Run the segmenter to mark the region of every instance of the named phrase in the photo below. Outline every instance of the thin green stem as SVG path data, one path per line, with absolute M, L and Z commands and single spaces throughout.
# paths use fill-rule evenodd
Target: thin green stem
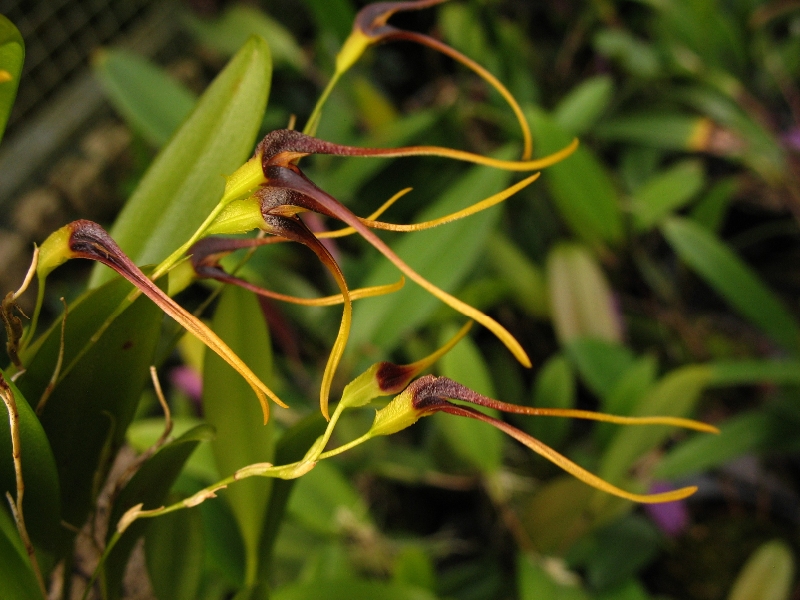
M 321 112 L 323 107 L 339 79 L 343 76 L 343 71 L 336 70 L 334 73 L 319 98 L 311 115 L 306 123 L 303 133 L 307 135 L 314 136 L 321 118 Z
M 346 451 L 371 439 L 374 436 L 368 432 L 360 437 L 350 442 L 332 450 L 322 453 L 318 458 L 321 460 L 337 455 Z

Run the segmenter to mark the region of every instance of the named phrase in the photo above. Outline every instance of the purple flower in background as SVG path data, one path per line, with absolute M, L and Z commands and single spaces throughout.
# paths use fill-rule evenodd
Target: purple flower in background
M 689 523 L 689 516 L 685 499 L 657 504 L 649 504 L 645 505 L 645 510 L 648 515 L 659 528 L 662 532 L 671 537 L 676 537 L 684 531 Z M 650 493 L 661 493 L 670 491 L 676 488 L 665 482 L 655 482 L 650 489 Z
M 202 394 L 202 380 L 199 373 L 192 368 L 187 366 L 177 366 L 171 370 L 169 375 L 171 384 L 189 397 L 192 401 L 200 401 Z

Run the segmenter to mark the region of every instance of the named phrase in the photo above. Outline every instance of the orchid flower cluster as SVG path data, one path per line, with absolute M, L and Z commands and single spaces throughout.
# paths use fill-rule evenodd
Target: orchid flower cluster
M 169 272 L 186 285 L 197 278 L 211 278 L 226 284 L 239 285 L 262 296 L 307 305 L 342 305 L 342 317 L 321 381 L 319 394 L 320 410 L 329 422 L 326 430 L 301 461 L 287 465 L 255 464 L 240 469 L 236 474 L 176 504 L 147 512 L 136 506 L 118 523 L 118 535 L 136 518 L 157 515 L 198 504 L 234 481 L 251 476 L 295 478 L 310 470 L 320 460 L 333 456 L 377 436 L 391 435 L 436 412 L 479 420 L 494 426 L 589 485 L 632 501 L 651 503 L 675 500 L 689 496 L 696 488 L 688 487 L 666 493 L 642 495 L 622 490 L 593 475 L 543 443 L 502 420 L 487 415 L 473 407 L 486 407 L 513 414 L 589 419 L 621 424 L 656 424 L 677 426 L 703 431 L 716 431 L 713 427 L 686 419 L 662 417 L 622 417 L 577 410 L 535 408 L 513 405 L 483 396 L 452 380 L 431 375 L 420 376 L 464 336 L 474 321 L 490 330 L 526 368 L 532 364 L 519 342 L 499 322 L 427 281 L 400 258 L 374 231 L 418 231 L 464 218 L 505 200 L 537 179 L 538 171 L 567 158 L 577 148 L 577 140 L 552 155 L 533 160 L 530 129 L 516 100 L 500 82 L 474 61 L 431 37 L 390 26 L 387 21 L 397 12 L 430 7 L 445 0 L 373 3 L 362 10 L 337 59 L 336 70 L 302 133 L 289 129 L 272 131 L 256 146 L 253 157 L 227 178 L 225 191 L 218 204 L 191 238 L 147 274 L 133 262 L 99 224 L 84 220 L 74 221 L 55 232 L 41 244 L 23 289 L 4 300 L 2 313 L 9 332 L 9 353 L 17 362 L 20 349 L 30 343 L 35 331 L 48 274 L 69 259 L 85 258 L 108 266 L 136 286 L 111 318 L 120 313 L 142 293 L 233 367 L 248 382 L 260 402 L 265 424 L 270 414 L 269 401 L 286 408 L 286 404 L 200 319 L 178 304 L 157 282 Z M 432 146 L 373 148 L 340 145 L 313 137 L 329 92 L 342 75 L 375 43 L 403 39 L 428 46 L 466 65 L 493 86 L 510 105 L 521 127 L 524 147 L 520 161 L 499 160 L 459 150 Z M 315 184 L 300 169 L 301 158 L 317 154 L 380 158 L 436 156 L 518 172 L 534 172 L 522 181 L 466 209 L 432 221 L 407 225 L 390 224 L 377 219 L 403 192 L 397 195 L 372 214 L 361 218 Z M 420 361 L 405 366 L 386 362 L 376 364 L 347 384 L 332 414 L 328 411 L 331 386 L 350 333 L 353 300 L 393 292 L 403 285 L 406 277 L 469 319 L 467 324 L 443 347 Z M 223 269 L 221 258 L 239 249 L 289 241 L 308 247 L 333 276 L 340 294 L 311 300 L 284 295 L 257 286 Z M 403 276 L 397 284 L 351 290 L 338 263 L 320 239 L 358 234 L 394 264 Z M 326 451 L 332 431 L 344 410 L 363 407 L 379 397 L 394 397 L 376 413 L 372 427 L 361 437 L 338 448 Z M 39 296 L 29 329 L 23 334 L 19 319 L 14 313 L 16 298 L 35 274 L 39 280 Z M 298 215 L 308 211 L 343 223 L 343 229 L 325 233 L 313 233 Z M 219 237 L 256 231 L 262 232 L 257 238 Z

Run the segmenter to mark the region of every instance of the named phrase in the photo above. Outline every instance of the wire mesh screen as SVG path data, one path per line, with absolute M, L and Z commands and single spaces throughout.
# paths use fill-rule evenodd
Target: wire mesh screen
M 56 94 L 60 88 L 87 64 L 94 50 L 134 26 L 143 16 L 149 6 L 155 4 L 159 0 L 0 0 L 0 12 L 10 19 L 20 30 L 26 45 L 26 57 L 17 98 L 8 126 L 9 133 L 28 115 L 34 112 Z

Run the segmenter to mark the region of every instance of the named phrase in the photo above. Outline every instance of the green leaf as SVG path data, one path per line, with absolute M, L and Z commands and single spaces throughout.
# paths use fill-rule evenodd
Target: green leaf
M 561 243 L 553 247 L 548 256 L 546 264 L 547 287 L 550 295 L 551 316 L 558 340 L 563 345 L 579 337 L 590 336 L 612 342 L 620 342 L 622 337 L 622 325 L 609 284 L 600 266 L 588 249 L 578 244 Z
M 433 562 L 428 552 L 418 545 L 409 545 L 400 550 L 395 561 L 392 579 L 393 583 L 409 585 L 435 592 L 436 586 L 436 574 Z
M 127 430 L 126 441 L 135 451 L 141 453 L 148 449 L 159 439 L 164 429 L 164 417 L 159 417 L 135 420 Z M 192 454 L 185 467 L 183 473 L 209 485 L 221 479 L 216 466 L 211 445 L 202 445 Z M 198 418 L 187 416 L 173 416 L 173 424 L 172 435 L 177 437 L 203 422 Z
M 104 88 L 109 99 L 115 108 L 124 118 L 128 125 L 140 134 L 151 144 L 156 147 L 163 146 L 186 118 L 196 103 L 195 95 L 163 70 L 147 60 L 129 51 L 121 49 L 100 50 L 94 55 L 92 64 L 94 71 Z
M 307 62 L 302 50 L 289 30 L 261 10 L 242 4 L 235 4 L 228 7 L 217 19 L 201 19 L 192 12 L 186 10 L 182 15 L 183 21 L 191 32 L 204 44 L 227 56 L 232 56 L 253 35 L 259 36 L 267 42 L 272 54 L 273 61 L 276 66 L 289 65 L 298 70 L 304 69 Z
M 562 355 L 554 355 L 541 368 L 535 380 L 532 396 L 533 400 L 532 405 L 536 407 L 559 408 L 574 408 L 576 397 L 576 384 L 574 375 L 568 362 Z M 542 417 L 529 417 L 520 419 L 523 429 L 534 437 L 546 444 L 553 447 L 559 447 L 569 431 L 570 423 L 569 419 Z
M 214 434 L 213 428 L 207 425 L 200 425 L 164 446 L 160 450 L 144 463 L 122 490 L 114 503 L 110 514 L 108 531 L 106 541 L 110 540 L 116 530 L 116 525 L 125 512 L 141 502 L 144 510 L 154 509 L 163 505 L 171 488 L 189 457 L 199 443 L 211 440 Z M 136 542 L 144 533 L 150 523 L 150 519 L 139 519 L 131 524 L 125 531 L 109 554 L 104 565 L 104 586 L 109 599 L 114 600 L 121 597 L 121 586 L 124 573 L 131 552 Z
M 800 361 L 790 360 L 774 360 L 744 359 L 742 360 L 727 360 L 715 361 L 707 364 L 712 371 L 712 379 L 711 384 L 715 386 L 769 383 L 781 385 L 800 385 Z
M 60 521 L 60 496 L 58 475 L 52 451 L 44 430 L 28 402 L 8 376 L 2 375 L 14 394 L 19 418 L 21 459 L 24 485 L 23 508 L 28 532 L 35 546 L 52 551 L 56 550 L 57 542 L 64 537 Z M 16 474 L 13 462 L 8 412 L 5 403 L 0 403 L 0 495 L 7 491 L 16 499 Z
M 699 160 L 684 160 L 657 175 L 638 188 L 631 199 L 631 204 L 635 225 L 640 231 L 647 231 L 672 212 L 684 206 L 700 191 L 704 184 L 704 170 Z
M 470 217 L 429 230 L 406 234 L 392 247 L 399 256 L 422 276 L 451 294 L 463 280 L 480 257 L 489 234 L 499 218 L 501 207 L 494 207 Z M 395 348 L 404 336 L 416 329 L 430 317 L 441 303 L 435 297 L 409 281 L 402 290 L 390 295 L 360 300 L 355 303 L 349 348 L 359 349 L 368 344 L 387 352 Z M 424 221 L 451 213 L 489 196 L 506 186 L 511 174 L 495 169 L 477 167 L 471 169 L 436 202 L 416 217 L 414 221 Z M 366 286 L 386 284 L 397 280 L 398 270 L 390 263 L 384 259 L 360 284 Z M 514 152 L 507 148 L 499 156 L 510 158 Z
M 145 536 L 145 554 L 148 574 L 156 597 L 160 600 L 193 600 L 197 599 L 203 572 L 204 550 L 204 537 L 202 517 L 198 510 L 180 510 L 151 520 Z
M 635 358 L 632 352 L 624 345 L 606 341 L 602 339 L 590 337 L 577 338 L 565 347 L 566 355 L 578 370 L 582 378 L 591 391 L 601 398 L 606 398 L 612 391 L 622 376 L 634 363 Z
M 550 311 L 548 293 L 543 269 L 528 258 L 517 245 L 501 233 L 493 233 L 487 245 L 487 255 L 494 269 L 503 277 L 504 283 L 510 287 L 512 296 L 517 305 L 532 316 L 543 317 L 549 315 Z
M 345 522 L 353 520 L 364 525 L 370 524 L 367 508 L 357 491 L 335 466 L 328 461 L 321 461 L 316 467 L 299 479 L 289 500 L 288 511 L 295 520 L 310 530 L 329 535 L 337 534 L 341 529 L 342 515 L 346 514 Z
M 634 412 L 634 416 L 664 416 L 689 417 L 702 392 L 713 378 L 711 369 L 703 365 L 690 365 L 675 370 L 667 374 L 639 404 Z M 599 472 L 600 477 L 614 484 L 623 483 L 630 468 L 637 460 L 662 443 L 675 428 L 668 426 L 657 426 L 632 426 L 622 427 L 613 438 L 601 460 Z
M 581 135 L 590 129 L 607 108 L 611 100 L 614 89 L 611 77 L 607 75 L 599 75 L 586 80 L 571 90 L 559 103 L 553 112 L 553 116 L 557 124 L 572 135 Z
M 21 540 L 12 519 L 7 510 L 3 506 L 0 510 L 0 597 L 17 600 L 42 600 L 40 589 Z
M 698 201 L 692 209 L 690 215 L 692 219 L 712 232 L 718 233 L 722 225 L 728 206 L 741 186 L 738 178 L 732 176 L 719 181 Z
M 502 454 L 504 438 L 502 432 L 485 423 L 444 413 L 436 413 L 432 418 L 437 428 L 457 455 L 485 474 L 496 473 L 502 464 Z M 481 394 L 491 397 L 496 396 L 488 367 L 477 345 L 469 337 L 465 337 L 439 361 L 439 370 L 442 375 L 450 378 Z M 439 341 L 443 344 L 457 332 L 453 326 L 443 331 Z M 499 413 L 494 410 L 478 409 L 498 419 Z
M 24 42 L 19 32 L 12 22 L 0 13 L 0 141 L 1 141 L 15 100 L 23 66 L 25 53 Z
M 697 151 L 704 148 L 711 124 L 707 118 L 677 113 L 654 112 L 634 114 L 607 120 L 597 126 L 592 132 L 599 138 L 611 141 L 632 142 L 660 149 L 671 150 Z
M 728 596 L 728 600 L 789 600 L 792 594 L 792 586 L 795 569 L 795 559 L 791 549 L 783 540 L 773 540 L 762 545 L 752 554 L 738 575 Z
M 113 458 L 124 440 L 125 432 L 134 415 L 143 387 L 149 380 L 148 366 L 152 364 L 163 316 L 161 310 L 145 296 L 141 296 L 111 323 L 99 338 L 82 356 L 78 356 L 106 318 L 112 314 L 133 287 L 127 281 L 118 278 L 99 288 L 88 292 L 71 305 L 66 323 L 63 367 L 61 376 L 40 417 L 55 457 L 61 490 L 61 518 L 78 528 L 83 524 Z M 28 369 L 16 384 L 31 403 L 37 403 L 52 376 L 60 344 L 60 319 L 22 357 Z
M 235 471 L 251 464 L 272 461 L 274 452 L 272 420 L 264 426 L 262 410 L 250 387 L 233 368 L 211 351 L 206 351 L 203 378 L 203 403 L 205 418 L 216 430 L 217 434 L 212 446 L 218 470 L 222 477 L 233 475 Z M 250 366 L 261 380 L 267 382 L 271 380 L 272 362 L 271 346 L 266 325 L 256 295 L 236 286 L 226 286 L 221 295 L 211 327 L 241 359 Z M 259 540 L 271 488 L 272 478 L 252 477 L 238 482 L 220 493 L 230 505 L 238 523 L 245 543 L 248 571 L 247 584 L 254 583 L 258 560 Z
M 263 39 L 254 37 L 245 44 L 203 94 L 189 117 L 156 158 L 118 217 L 110 233 L 124 251 L 138 264 L 158 263 L 189 238 L 220 200 L 225 186 L 224 176 L 233 173 L 251 154 L 265 109 L 271 81 L 271 62 L 269 49 Z M 107 270 L 95 269 L 90 284 L 93 288 L 110 277 Z
M 800 329 L 795 319 L 758 277 L 756 273 L 724 244 L 705 228 L 689 220 L 674 217 L 667 220 L 661 228 L 664 236 L 682 260 L 694 270 L 735 309 L 788 350 L 797 352 L 800 339 Z
M 517 558 L 517 578 L 518 596 L 520 600 L 539 600 L 543 599 L 552 600 L 589 600 L 589 594 L 580 587 L 578 577 L 574 576 L 572 581 L 568 583 L 564 582 L 563 571 L 563 565 L 535 558 L 524 554 L 519 554 Z
M 425 589 L 403 585 L 358 579 L 342 578 L 329 580 L 319 580 L 306 583 L 292 584 L 275 590 L 271 596 L 271 600 L 317 600 L 321 597 L 330 600 L 435 600 L 435 596 Z
M 576 543 L 571 549 L 567 558 L 571 565 L 585 569 L 587 580 L 593 589 L 609 589 L 620 585 L 653 560 L 661 547 L 661 536 L 653 523 L 640 515 L 626 514 L 621 518 L 593 532 Z
M 608 413 L 616 415 L 630 415 L 635 412 L 640 402 L 656 381 L 658 365 L 656 359 L 651 356 L 644 356 L 635 360 L 616 380 L 607 393 L 602 398 L 602 411 Z M 610 423 L 597 423 L 595 427 L 595 439 L 604 447 L 618 430 L 618 426 Z
M 261 558 L 259 573 L 261 579 L 266 580 L 270 574 L 275 542 L 279 532 L 293 488 L 298 483 L 296 479 L 287 480 L 277 479 L 272 482 L 272 490 L 264 519 L 264 524 L 261 536 L 261 544 L 259 553 Z M 323 434 L 327 423 L 319 412 L 315 412 L 300 421 L 282 434 L 276 445 L 274 462 L 279 465 L 292 463 L 301 460 L 317 438 Z
M 595 36 L 593 41 L 596 51 L 600 54 L 615 60 L 630 74 L 636 77 L 651 78 L 659 74 L 662 68 L 658 55 L 651 45 L 636 38 L 629 32 L 621 28 L 600 30 Z
M 721 424 L 719 435 L 696 435 L 671 450 L 659 463 L 654 472 L 654 477 L 669 480 L 701 472 L 722 464 L 752 450 L 759 450 L 771 436 L 773 429 L 773 416 L 766 412 L 755 411 L 738 415 Z
M 608 173 L 594 154 L 585 146 L 581 146 L 568 158 L 544 171 L 543 178 L 563 219 L 576 234 L 591 245 L 604 243 L 618 244 L 623 238 L 622 217 L 617 194 Z M 527 113 L 532 126 L 538 155 L 546 155 L 565 147 L 573 138 L 552 119 L 542 111 L 534 110 Z

